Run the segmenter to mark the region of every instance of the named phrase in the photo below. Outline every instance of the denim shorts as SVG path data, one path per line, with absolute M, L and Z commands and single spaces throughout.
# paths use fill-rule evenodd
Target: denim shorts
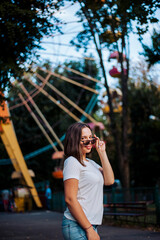
M 64 239 L 65 240 L 87 240 L 86 232 L 85 231 L 76 221 L 71 220 L 67 219 L 64 215 L 62 223 L 62 231 Z M 96 225 L 92 225 L 95 231 L 97 232 L 97 227 Z

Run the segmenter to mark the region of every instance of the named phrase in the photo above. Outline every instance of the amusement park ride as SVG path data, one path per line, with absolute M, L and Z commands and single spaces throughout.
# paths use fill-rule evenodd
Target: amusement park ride
M 115 89 L 111 89 L 110 91 L 112 99 L 113 107 L 113 111 L 116 113 L 121 113 L 122 111 L 122 106 L 121 102 L 122 98 L 122 93 L 120 89 L 116 88 Z M 117 62 L 117 66 L 113 66 L 113 67 L 109 72 L 110 76 L 114 78 L 119 78 L 121 77 L 121 73 L 118 69 L 118 65 L 120 61 L 119 60 L 119 55 L 118 51 L 114 51 L 116 52 L 112 52 L 109 57 L 109 62 L 111 59 L 115 59 Z M 104 113 L 108 114 L 110 111 L 109 105 L 107 104 L 105 104 L 105 105 L 102 110 L 103 110 Z M 125 54 L 123 54 L 123 62 L 125 62 L 126 58 Z M 126 76 L 127 71 L 124 67 L 124 73 Z M 106 92 L 104 92 L 103 95 L 104 97 L 106 94 Z
M 62 110 L 64 111 L 72 118 L 76 121 L 83 121 L 84 117 L 88 119 L 91 128 L 94 132 L 97 127 L 99 129 L 100 137 L 103 138 L 104 125 L 100 122 L 98 122 L 90 116 L 90 112 L 82 109 L 74 102 L 52 85 L 49 82 L 50 77 L 53 76 L 60 79 L 68 82 L 93 93 L 94 95 L 98 95 L 100 93 L 98 91 L 78 82 L 53 72 L 47 70 L 41 69 L 43 71 L 48 75 L 44 78 L 36 72 L 35 73 L 37 78 L 42 82 L 38 85 L 28 77 L 30 76 L 24 73 L 24 79 L 33 86 L 35 90 L 34 95 L 29 93 L 22 83 L 18 84 L 18 85 L 26 96 L 26 100 L 21 93 L 17 93 L 22 103 L 26 108 L 33 118 L 52 147 L 54 152 L 51 159 L 58 161 L 58 165 L 52 173 L 52 176 L 57 179 L 62 179 L 63 177 L 62 167 L 63 157 L 63 146 L 62 142 L 53 130 L 52 128 L 33 99 L 35 95 L 41 93 L 48 98 Z M 38 194 L 32 179 L 34 175 L 33 171 L 28 169 L 19 145 L 17 140 L 12 121 L 11 122 L 10 114 L 8 106 L 6 102 L 4 102 L 2 107 L 0 107 L 0 115 L 5 121 L 1 120 L 0 125 L 0 136 L 15 170 L 14 175 L 21 177 L 21 181 L 28 187 L 37 207 L 42 207 Z M 63 105 L 59 102 L 52 96 L 47 93 L 44 89 L 45 85 L 66 101 L 73 107 L 77 110 L 82 114 L 82 119 L 79 118 Z M 61 151 L 59 151 L 54 143 L 41 123 L 28 104 L 28 100 L 29 101 L 54 138 L 61 149 Z M 91 81 L 102 84 L 100 81 L 89 76 L 72 69 L 66 69 L 82 76 Z M 112 77 L 120 77 L 120 74 L 115 67 L 109 72 Z M 121 97 L 121 91 L 112 90 L 113 100 Z M 122 110 L 120 103 L 115 101 L 115 105 L 118 104 L 114 109 L 115 112 L 121 112 Z M 110 59 L 115 59 L 116 57 L 118 63 L 118 52 L 115 52 L 110 55 Z M 107 103 L 103 109 L 104 113 L 109 113 L 109 107 Z M 90 105 L 89 110 L 93 108 Z M 124 58 L 125 61 L 125 55 Z M 12 84 L 15 85 L 15 83 Z
M 0 127 L 0 135 L 5 147 L 8 154 L 15 170 L 17 173 L 21 173 L 22 176 L 25 184 L 30 187 L 30 191 L 37 206 L 38 207 L 42 207 L 38 194 L 31 177 L 25 161 L 23 157 L 22 153 L 17 140 L 12 121 L 10 119 L 10 115 L 7 103 L 3 102 L 3 107 L 0 107 L 0 116 L 4 118 L 5 122 L 2 122 L 1 120 Z

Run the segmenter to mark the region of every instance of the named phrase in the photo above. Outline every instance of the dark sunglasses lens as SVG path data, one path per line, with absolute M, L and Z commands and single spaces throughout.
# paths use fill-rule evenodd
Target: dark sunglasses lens
M 90 142 L 93 144 L 97 143 L 96 142 L 96 139 L 95 138 Z
M 88 146 L 90 142 L 91 141 L 87 140 L 83 142 L 83 145 L 87 146 L 87 144 Z
M 95 144 L 96 140 L 97 139 L 93 139 L 91 140 L 87 140 L 83 142 L 83 145 L 87 146 L 88 145 L 91 143 L 91 144 Z

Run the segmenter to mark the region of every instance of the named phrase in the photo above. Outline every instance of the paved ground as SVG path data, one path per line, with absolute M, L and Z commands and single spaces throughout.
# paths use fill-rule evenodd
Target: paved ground
M 24 213 L 0 213 L 0 239 L 3 240 L 63 240 L 61 229 L 62 214 L 54 212 L 46 211 L 36 211 L 38 212 Z M 155 232 L 132 229 L 123 228 L 104 225 L 98 228 L 99 233 L 101 237 L 101 240 L 160 240 L 160 232 Z

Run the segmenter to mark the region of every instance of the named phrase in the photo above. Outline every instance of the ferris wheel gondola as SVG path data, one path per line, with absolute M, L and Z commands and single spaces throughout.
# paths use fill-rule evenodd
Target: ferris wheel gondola
M 55 160 L 57 162 L 56 167 L 55 166 L 53 173 L 52 171 L 52 176 L 56 179 L 63 179 L 63 169 L 62 171 L 63 166 L 64 152 L 62 151 L 58 151 L 60 152 L 56 152 L 52 154 L 52 160 Z

